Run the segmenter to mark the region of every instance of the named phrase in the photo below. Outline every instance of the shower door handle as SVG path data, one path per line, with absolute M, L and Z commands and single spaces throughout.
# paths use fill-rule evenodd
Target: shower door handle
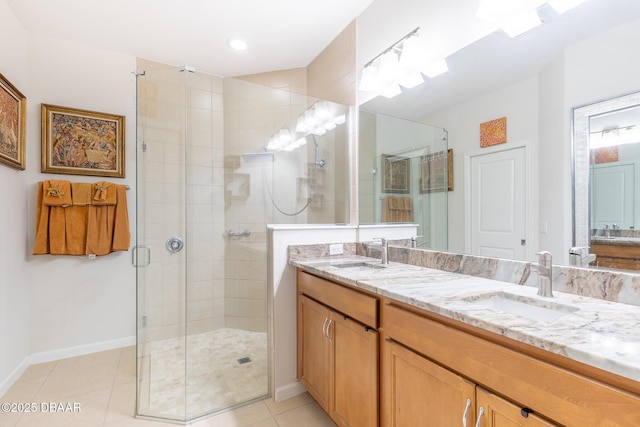
M 151 261 L 150 256 L 150 248 L 144 245 L 137 245 L 133 247 L 132 251 L 132 255 L 131 262 L 133 267 L 145 267 L 149 266 Z M 146 251 L 146 258 L 144 263 L 139 265 L 138 260 L 138 252 L 139 248 Z

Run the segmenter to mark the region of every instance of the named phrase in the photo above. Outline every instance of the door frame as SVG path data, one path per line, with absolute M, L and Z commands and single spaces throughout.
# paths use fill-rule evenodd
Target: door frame
M 528 139 L 515 142 L 497 145 L 476 150 L 470 151 L 464 153 L 464 193 L 465 243 L 465 252 L 471 255 L 471 227 L 472 223 L 471 200 L 471 159 L 475 157 L 523 148 L 525 156 L 525 189 L 526 193 L 525 200 L 525 238 L 527 242 L 525 253 L 527 260 L 534 260 L 538 245 L 539 240 L 536 225 L 538 221 L 538 211 L 533 209 L 537 205 L 538 197 L 536 181 L 532 179 L 532 171 L 537 170 L 537 158 L 534 158 L 532 149 L 533 141 Z M 545 232 L 541 228 L 540 232 Z

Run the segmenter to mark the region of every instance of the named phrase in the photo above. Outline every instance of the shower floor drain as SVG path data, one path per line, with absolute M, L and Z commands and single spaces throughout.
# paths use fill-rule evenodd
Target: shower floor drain
M 251 358 L 249 357 L 242 357 L 244 358 L 237 359 L 237 360 L 240 365 L 245 364 L 251 362 Z

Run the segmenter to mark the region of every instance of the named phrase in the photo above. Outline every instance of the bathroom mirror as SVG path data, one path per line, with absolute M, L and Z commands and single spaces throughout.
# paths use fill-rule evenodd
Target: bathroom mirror
M 447 57 L 450 71 L 394 98 L 375 97 L 360 105 L 360 110 L 399 118 L 448 129 L 448 146 L 455 154 L 453 161 L 454 190 L 448 193 L 448 250 L 455 252 L 465 252 L 465 155 L 479 149 L 479 123 L 502 117 L 507 117 L 507 144 L 525 142 L 530 144 L 532 153 L 530 177 L 531 201 L 527 210 L 529 255 L 538 250 L 549 250 L 554 256 L 554 264 L 569 264 L 569 247 L 574 246 L 573 205 L 572 112 L 574 108 L 640 90 L 640 57 L 635 53 L 640 42 L 640 2 L 632 0 L 589 0 L 577 8 L 562 15 L 555 14 L 546 5 L 541 9 L 544 25 L 515 39 L 510 39 L 500 32 L 494 32 Z M 584 212 L 588 212 L 588 190 L 582 195 L 576 194 L 575 204 L 587 203 Z
M 639 178 L 640 152 L 640 91 L 573 109 L 574 196 L 574 246 L 588 248 L 598 256 L 592 264 L 598 266 L 638 270 L 633 252 L 640 242 L 640 211 L 638 207 L 640 192 Z
M 416 224 L 417 246 L 429 249 L 447 250 L 447 198 L 448 190 L 454 187 L 449 175 L 453 153 L 447 149 L 448 136 L 445 129 L 364 110 L 361 107 L 359 118 L 359 216 L 361 224 L 386 223 L 407 223 Z

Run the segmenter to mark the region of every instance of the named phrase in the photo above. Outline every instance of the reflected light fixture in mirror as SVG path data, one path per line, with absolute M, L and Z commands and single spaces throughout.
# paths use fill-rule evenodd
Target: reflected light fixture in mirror
M 539 26 L 543 23 L 538 14 L 537 8 L 547 3 L 560 15 L 575 7 L 583 3 L 588 0 L 482 0 L 476 13 L 477 17 L 493 24 L 500 28 L 509 36 L 514 38 L 531 30 Z
M 424 82 L 423 74 L 432 78 L 449 70 L 444 59 L 433 61 L 429 60 L 430 56 L 422 38 L 419 33 L 420 28 L 417 28 L 370 61 L 364 67 L 358 90 L 369 92 L 375 92 L 387 98 L 391 98 L 402 93 L 401 86 L 408 89 L 418 86 Z
M 326 101 L 318 101 L 298 116 L 294 126 L 286 126 L 280 129 L 273 134 L 266 145 L 267 149 L 274 152 L 281 151 L 292 151 L 306 143 L 305 137 L 310 134 L 320 136 L 346 122 L 346 112 L 344 107 L 337 104 Z

